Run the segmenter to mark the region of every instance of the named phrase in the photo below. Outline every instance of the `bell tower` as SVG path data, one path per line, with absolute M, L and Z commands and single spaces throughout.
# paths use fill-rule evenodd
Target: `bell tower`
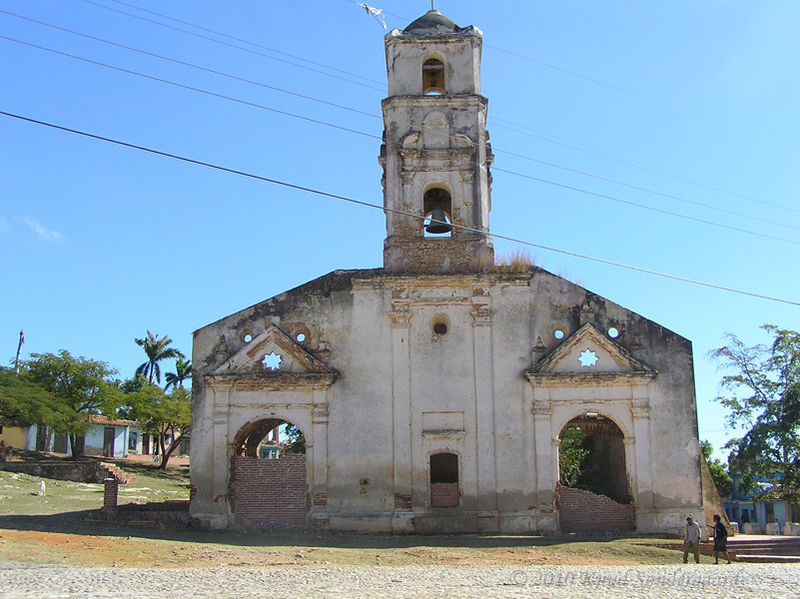
M 490 191 L 491 176 L 489 170 L 493 158 L 486 129 L 487 99 L 480 94 L 480 69 L 482 33 L 473 26 L 462 28 L 436 10 L 431 10 L 401 31 L 396 29 L 386 35 L 385 42 L 389 96 L 383 100 L 384 139 L 379 160 L 382 166 L 387 236 L 384 242 L 384 269 L 394 273 L 476 273 L 494 265 L 494 253 L 489 231 Z

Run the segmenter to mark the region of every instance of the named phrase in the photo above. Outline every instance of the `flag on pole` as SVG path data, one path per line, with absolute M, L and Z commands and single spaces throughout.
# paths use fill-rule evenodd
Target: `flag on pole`
M 384 13 L 383 9 L 379 9 L 372 7 L 365 3 L 356 3 L 364 9 L 366 13 L 372 16 L 381 24 L 384 29 L 387 29 L 383 13 Z

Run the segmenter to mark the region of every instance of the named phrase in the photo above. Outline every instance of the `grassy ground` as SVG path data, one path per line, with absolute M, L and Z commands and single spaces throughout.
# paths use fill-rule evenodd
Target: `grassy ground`
M 102 506 L 104 489 L 102 484 L 73 482 L 40 477 L 0 470 L 0 516 L 15 515 L 40 515 L 96 509 Z M 168 499 L 188 499 L 189 495 L 188 488 L 180 485 L 188 484 L 188 467 L 168 468 L 165 472 L 147 464 L 131 463 L 123 463 L 124 470 L 136 478 L 136 482 L 129 485 L 119 485 L 119 504 L 136 503 L 145 503 L 149 501 L 164 501 Z M 45 496 L 38 496 L 39 484 L 41 480 L 45 481 L 46 491 Z
M 336 566 L 369 565 L 501 565 L 566 564 L 585 565 L 600 564 L 621 565 L 677 563 L 681 558 L 678 541 L 661 539 L 627 538 L 580 539 L 531 536 L 407 536 L 303 533 L 287 534 L 256 532 L 217 532 L 197 530 L 154 530 L 87 522 L 85 517 L 102 505 L 103 485 L 54 480 L 0 471 L 0 560 L 34 563 L 59 563 L 81 565 L 144 567 L 265 566 L 297 565 Z M 122 467 L 136 477 L 137 483 L 120 486 L 120 503 L 187 499 L 187 467 L 171 467 L 163 472 L 148 464 L 122 463 Z M 38 497 L 39 480 L 46 480 L 46 496 Z

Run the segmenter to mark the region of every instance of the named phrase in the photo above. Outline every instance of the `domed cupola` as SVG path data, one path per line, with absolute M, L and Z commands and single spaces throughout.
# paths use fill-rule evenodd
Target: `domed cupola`
M 430 35 L 451 34 L 460 32 L 461 28 L 451 20 L 435 9 L 429 11 L 424 15 L 415 20 L 404 29 L 402 33 L 409 35 Z

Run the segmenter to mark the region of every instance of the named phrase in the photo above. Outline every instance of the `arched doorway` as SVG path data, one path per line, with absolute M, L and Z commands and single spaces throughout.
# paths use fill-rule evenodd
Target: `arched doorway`
M 562 429 L 559 435 L 559 479 L 556 494 L 556 501 L 562 532 L 619 531 L 635 529 L 635 516 L 630 494 L 625 458 L 624 434 L 613 420 L 595 412 L 588 412 L 570 420 Z
M 276 418 L 266 418 L 249 423 L 241 428 L 234 440 L 234 451 L 231 461 L 229 497 L 236 524 L 254 526 L 269 526 L 304 525 L 309 504 L 306 470 L 305 439 L 302 431 L 291 422 Z

